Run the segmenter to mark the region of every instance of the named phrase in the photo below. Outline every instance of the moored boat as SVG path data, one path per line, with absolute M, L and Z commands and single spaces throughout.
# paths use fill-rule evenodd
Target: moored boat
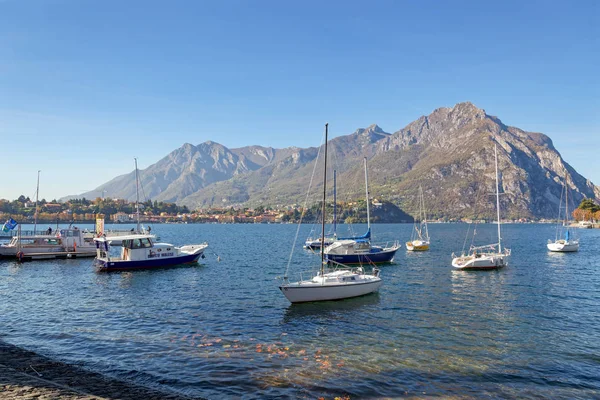
M 368 239 L 351 239 L 349 240 L 338 240 L 326 248 L 326 259 L 333 262 L 345 264 L 385 263 L 393 262 L 396 253 L 400 246 L 397 241 L 388 246 L 382 246 L 372 245 Z
M 321 238 L 322 244 L 320 248 L 321 262 L 319 270 L 311 279 L 305 280 L 301 279 L 295 282 L 289 282 L 287 275 L 287 268 L 283 282 L 278 288 L 291 303 L 296 303 L 345 299 L 365 295 L 377 291 L 382 284 L 382 280 L 379 275 L 379 269 L 373 267 L 371 274 L 366 273 L 363 267 L 352 268 L 344 264 L 333 262 L 325 262 L 325 247 L 323 243 L 325 236 L 326 185 L 327 179 L 327 144 L 328 124 L 325 124 L 325 144 L 322 210 L 323 216 Z
M 495 164 L 495 171 L 496 179 L 495 183 L 496 189 L 497 234 L 498 243 L 481 246 L 471 246 L 468 254 L 463 254 L 457 257 L 453 253 L 452 267 L 463 270 L 486 270 L 503 268 L 508 265 L 508 259 L 511 254 L 511 250 L 507 248 L 502 248 L 501 224 L 500 213 L 499 190 L 498 165 L 497 154 L 497 148 L 496 144 L 494 148 Z
M 569 219 L 568 200 L 568 175 L 565 168 L 564 196 L 565 200 L 565 206 L 564 221 L 557 224 L 556 235 L 555 240 L 553 241 L 549 239 L 547 245 L 548 250 L 552 252 L 577 252 L 579 249 L 579 240 L 573 237 L 573 233 L 571 230 Z M 559 222 L 561 218 L 561 206 L 559 206 Z
M 335 241 L 324 249 L 324 252 L 326 260 L 338 263 L 347 264 L 380 263 L 392 263 L 397 250 L 401 247 L 397 240 L 390 245 L 381 246 L 372 244 L 371 239 L 370 210 L 370 202 L 368 186 L 367 160 L 365 156 L 364 161 L 365 184 L 367 219 L 367 231 L 362 237 L 344 238 L 340 238 Z
M 20 260 L 49 259 L 60 258 L 94 257 L 96 254 L 96 248 L 91 237 L 87 235 L 81 230 L 75 227 L 59 229 L 56 234 L 43 234 L 21 235 L 20 231 L 13 237 L 9 243 L 0 245 L 0 257 L 18 258 Z
M 197 263 L 198 259 L 204 256 L 204 250 L 208 247 L 207 243 L 177 247 L 167 243 L 153 243 L 154 236 L 147 234 L 134 234 L 130 235 L 113 237 L 109 236 L 104 236 L 93 239 L 96 243 L 96 256 L 95 263 L 98 269 L 104 271 L 138 270 L 170 267 L 185 264 Z M 112 258 L 109 253 L 110 244 L 113 240 L 117 240 L 121 241 L 121 246 L 120 255 Z
M 425 211 L 424 206 L 424 200 L 423 193 L 421 185 L 419 188 L 419 222 L 415 219 L 412 233 L 410 241 L 406 243 L 407 251 L 425 251 L 429 250 L 430 245 L 430 241 L 427 224 Z
M 293 303 L 336 300 L 360 296 L 377 291 L 382 284 L 382 280 L 379 276 L 379 269 L 373 268 L 372 274 L 366 274 L 362 267 L 350 268 L 340 265 L 340 269 L 330 268 L 325 272 L 319 273 L 311 279 L 288 283 L 281 285 L 280 289 L 289 301 Z
M 426 240 L 413 240 L 406 243 L 407 251 L 425 251 L 429 250 L 430 246 L 430 242 Z
M 314 238 L 310 237 L 305 241 L 304 248 L 309 249 L 315 250 L 321 248 L 323 242 L 324 246 L 328 246 L 334 242 L 336 238 L 332 237 L 326 237 L 324 241 L 319 238 Z

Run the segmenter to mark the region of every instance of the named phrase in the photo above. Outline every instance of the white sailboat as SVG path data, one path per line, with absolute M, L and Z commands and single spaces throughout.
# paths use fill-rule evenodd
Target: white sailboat
M 325 261 L 324 246 L 322 242 L 320 247 L 321 257 L 321 264 L 319 272 L 310 279 L 293 282 L 289 282 L 286 271 L 283 284 L 278 287 L 291 303 L 337 300 L 360 296 L 377 291 L 382 283 L 379 273 L 379 269 L 373 267 L 372 274 L 366 274 L 362 266 L 353 268 L 342 264 L 330 261 L 329 264 Z M 321 240 L 324 241 L 325 235 L 326 178 L 327 174 L 327 146 L 328 124 L 325 124 L 325 153 L 324 184 L 322 210 L 323 214 Z
M 498 163 L 497 156 L 497 144 L 494 148 L 495 162 L 496 184 L 496 199 L 497 221 L 498 243 L 475 247 L 471 246 L 468 254 L 463 254 L 457 258 L 453 253 L 452 266 L 457 269 L 468 270 L 498 269 L 508 265 L 508 259 L 511 254 L 511 249 L 501 247 L 502 245 L 500 211 L 499 194 Z
M 565 211 L 564 220 L 561 224 L 560 219 L 561 214 L 560 210 L 561 208 L 559 205 L 559 217 L 558 215 L 559 222 L 557 226 L 555 240 L 553 241 L 549 238 L 547 245 L 548 250 L 554 252 L 577 252 L 579 249 L 579 243 L 578 239 L 574 238 L 569 225 L 568 195 L 568 175 L 565 169 L 565 181 L 564 185 L 565 197 Z
M 429 250 L 430 244 L 430 239 L 427 224 L 425 211 L 423 191 L 421 186 L 419 186 L 419 223 L 415 220 L 413 229 L 410 241 L 406 243 L 407 251 L 425 251 Z

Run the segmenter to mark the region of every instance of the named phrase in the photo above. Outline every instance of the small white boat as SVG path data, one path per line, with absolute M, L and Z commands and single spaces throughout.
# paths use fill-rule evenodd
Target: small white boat
M 93 239 L 96 243 L 96 257 L 95 262 L 99 270 L 108 271 L 137 270 L 169 267 L 184 264 L 196 263 L 200 257 L 203 257 L 204 250 L 208 247 L 207 243 L 177 247 L 167 243 L 153 243 L 154 236 L 147 234 L 134 234 L 125 236 L 104 236 Z M 114 257 L 109 256 L 110 244 L 108 244 L 113 241 L 121 241 L 121 247 L 120 256 Z
M 430 245 L 430 241 L 426 219 L 425 209 L 424 208 L 424 200 L 422 188 L 423 187 L 419 186 L 419 223 L 415 220 L 411 237 L 410 241 L 406 243 L 407 251 L 425 251 L 429 250 Z
M 572 238 L 573 234 L 569 225 L 568 196 L 568 175 L 565 168 L 564 196 L 565 200 L 565 210 L 564 221 L 557 225 L 555 241 L 549 239 L 547 245 L 548 250 L 552 252 L 577 252 L 579 249 L 579 242 L 576 238 Z M 559 214 L 558 219 L 561 220 L 561 208 L 559 205 Z
M 476 247 L 471 246 L 469 254 L 463 254 L 457 257 L 453 254 L 452 267 L 463 270 L 485 270 L 502 268 L 508 265 L 508 260 L 511 254 L 511 250 L 502 246 L 500 210 L 499 195 L 498 160 L 497 159 L 497 146 L 495 145 L 494 149 L 495 161 L 496 183 L 496 200 L 497 222 L 497 227 L 498 243 Z
M 547 244 L 548 250 L 554 252 L 577 252 L 579 249 L 579 241 L 574 239 L 570 239 L 560 239 L 553 241 L 549 240 Z
M 306 280 L 301 279 L 296 282 L 290 282 L 287 277 L 287 270 L 282 284 L 278 287 L 288 300 L 292 303 L 338 300 L 365 295 L 377 291 L 382 283 L 379 273 L 379 269 L 373 267 L 371 274 L 366 274 L 362 266 L 354 268 L 330 260 L 325 262 L 324 245 L 320 245 L 321 263 L 319 272 L 310 279 Z M 326 186 L 327 178 L 327 144 L 328 124 L 325 124 L 325 135 L 324 176 L 323 180 L 324 186 L 322 205 L 322 213 L 323 217 L 321 237 L 324 241 L 325 233 Z M 288 261 L 288 269 L 290 264 Z
M 324 241 L 319 238 L 315 239 L 311 237 L 310 237 L 305 241 L 304 248 L 309 249 L 320 249 L 322 244 L 323 243 L 325 247 L 329 246 L 331 244 L 335 241 L 335 237 L 325 237 Z
M 0 245 L 0 257 L 8 257 L 25 260 L 63 258 L 94 257 L 96 254 L 96 248 L 91 237 L 75 227 L 69 228 L 59 229 L 56 234 L 35 235 L 22 235 L 19 233 L 11 239 L 10 243 Z

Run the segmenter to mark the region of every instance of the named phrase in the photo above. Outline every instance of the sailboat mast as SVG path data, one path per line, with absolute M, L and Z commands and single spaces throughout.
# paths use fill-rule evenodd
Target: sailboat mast
M 497 149 L 497 145 L 496 143 L 494 149 L 495 158 L 495 162 L 496 184 L 496 198 L 497 218 L 498 240 L 498 252 L 500 253 L 502 252 L 501 243 L 500 213 L 499 192 L 499 183 L 498 170 Z
M 428 241 L 429 241 L 429 237 L 427 224 L 426 219 L 426 215 L 424 203 L 424 197 L 423 193 L 422 188 L 420 185 L 419 188 L 421 199 L 422 218 L 422 224 L 424 224 L 426 239 Z
M 367 171 L 367 159 L 368 158 L 364 157 L 364 163 L 365 183 L 366 200 L 367 204 L 367 214 L 368 232 L 370 232 L 370 207 L 369 202 L 370 204 L 369 197 L 368 174 Z
M 136 229 L 139 234 L 140 231 L 140 221 L 139 200 L 139 182 L 138 173 L 137 158 L 134 158 L 135 163 L 135 167 L 136 187 L 136 213 L 137 225 Z
M 325 125 L 325 141 L 324 164 L 323 192 L 322 213 L 322 223 L 321 246 L 321 275 L 325 274 L 324 273 L 324 250 L 325 228 L 326 206 L 326 189 L 327 167 L 327 153 L 328 131 L 328 122 Z
M 34 216 L 34 235 L 36 230 L 37 225 L 38 209 L 39 188 L 39 184 L 40 174 L 41 170 L 38 170 L 37 182 L 36 191 L 35 211 Z
M 569 217 L 568 204 L 568 176 L 566 168 L 565 169 L 565 223 L 564 223 L 567 227 L 568 229 L 568 221 Z
M 333 194 L 334 198 L 333 217 L 333 227 L 334 237 L 338 236 L 337 235 L 337 209 L 336 188 L 336 170 L 334 170 L 333 173 L 333 178 L 334 190 Z

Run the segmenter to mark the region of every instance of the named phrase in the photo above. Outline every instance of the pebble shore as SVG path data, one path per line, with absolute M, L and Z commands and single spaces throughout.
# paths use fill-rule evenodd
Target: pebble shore
M 153 400 L 182 400 L 191 398 L 180 395 L 166 393 L 104 376 L 100 374 L 88 371 L 80 367 L 59 362 L 40 355 L 0 341 L 0 400 L 20 400 L 25 399 L 48 400 L 52 399 L 81 400 L 101 400 L 105 399 L 134 400 L 142 399 Z

